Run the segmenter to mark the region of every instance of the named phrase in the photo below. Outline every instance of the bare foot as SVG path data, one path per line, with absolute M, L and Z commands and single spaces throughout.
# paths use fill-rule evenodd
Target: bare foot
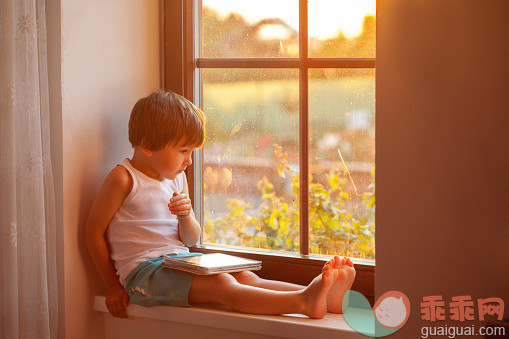
M 304 309 L 303 313 L 311 318 L 316 318 L 318 319 L 323 318 L 327 310 L 327 294 L 332 284 L 334 269 L 330 265 L 326 267 L 324 266 L 322 273 L 318 276 L 303 290 L 304 302 Z
M 334 313 L 342 313 L 342 303 L 345 292 L 351 288 L 356 274 L 353 263 L 349 258 L 336 256 L 334 258 L 328 261 L 324 267 L 332 267 L 333 279 L 332 285 L 328 292 L 326 300 L 327 300 L 327 310 Z

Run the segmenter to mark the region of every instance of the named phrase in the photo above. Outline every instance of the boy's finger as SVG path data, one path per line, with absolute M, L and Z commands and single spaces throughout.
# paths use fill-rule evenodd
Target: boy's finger
M 118 314 L 116 304 L 112 303 L 106 303 L 107 308 L 110 314 L 115 317 L 118 317 Z
M 116 305 L 112 305 L 111 308 L 110 313 L 113 315 L 111 316 L 118 317 L 119 317 L 118 310 Z
M 178 214 L 180 215 L 185 214 L 190 214 L 190 210 L 191 211 L 188 207 L 187 209 L 182 209 L 175 211 L 177 215 Z
M 174 214 L 178 213 L 187 212 L 185 211 L 189 212 L 191 209 L 188 207 L 182 206 L 184 207 L 172 208 L 171 207 L 170 212 Z
M 186 206 L 184 205 L 176 207 L 169 208 L 171 212 L 175 212 L 190 211 L 191 209 L 189 205 Z
M 180 206 L 185 204 L 189 204 L 189 203 L 188 199 L 180 199 L 182 200 L 177 200 L 173 202 L 169 203 L 173 206 Z
M 186 208 L 187 210 L 187 208 L 191 208 L 191 204 L 189 203 L 183 203 L 179 204 L 172 204 L 168 206 L 170 210 Z
M 176 202 L 182 200 L 177 197 L 179 196 L 174 196 L 174 197 L 170 199 L 170 204 L 172 204 Z
M 112 307 L 107 305 L 108 312 L 113 316 L 114 316 L 114 312 Z
M 120 304 L 118 305 L 117 306 L 117 313 L 119 318 L 124 318 L 125 316 L 125 308 Z
M 121 306 L 120 309 L 120 314 L 121 318 L 127 318 L 126 309 L 124 306 Z

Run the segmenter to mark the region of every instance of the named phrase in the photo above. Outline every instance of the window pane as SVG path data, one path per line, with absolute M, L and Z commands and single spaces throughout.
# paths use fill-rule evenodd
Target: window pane
M 271 57 L 294 57 L 298 56 L 299 45 L 298 28 L 299 22 L 298 11 L 299 7 L 298 0 L 245 0 L 241 1 L 231 0 L 202 0 L 202 29 L 201 36 L 202 46 L 201 57 L 208 58 Z
M 308 5 L 308 26 L 309 46 L 308 53 L 310 57 L 331 57 L 335 58 L 346 57 L 375 57 L 375 26 L 376 0 L 309 0 Z
M 374 258 L 374 172 L 375 150 L 375 69 L 311 69 L 309 73 L 309 117 L 310 125 L 309 158 L 311 179 L 310 186 L 309 224 L 310 254 L 338 254 L 361 258 Z
M 298 188 L 291 184 L 295 179 L 299 164 L 298 133 L 299 105 L 298 70 L 288 69 L 202 69 L 203 107 L 207 120 L 207 136 L 204 148 L 203 180 L 204 184 L 204 243 L 211 243 L 299 252 L 299 219 Z

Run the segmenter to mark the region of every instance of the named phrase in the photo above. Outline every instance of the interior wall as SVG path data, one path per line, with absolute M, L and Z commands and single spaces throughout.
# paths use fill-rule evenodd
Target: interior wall
M 65 298 L 62 302 L 65 314 L 65 336 L 61 332 L 59 337 L 74 338 L 101 338 L 105 336 L 103 319 L 93 309 L 93 295 L 105 293 L 103 284 L 92 262 L 83 240 L 83 227 L 93 200 L 108 172 L 124 158 L 132 156 L 132 150 L 128 141 L 128 121 L 131 110 L 136 100 L 159 88 L 160 84 L 159 23 L 159 2 L 139 0 L 82 1 L 76 0 L 61 0 L 61 68 L 62 156 L 63 251 L 64 255 L 63 264 Z
M 481 325 L 479 321 L 462 323 L 448 321 L 435 323 L 421 321 L 420 302 L 424 296 L 442 295 L 447 307 L 452 296 L 471 295 L 474 302 L 479 298 L 500 297 L 509 303 L 509 273 L 507 193 L 508 146 L 507 129 L 509 120 L 508 81 L 509 2 L 502 0 L 481 1 L 461 0 L 378 0 L 377 5 L 377 64 L 376 111 L 377 178 L 376 297 L 391 289 L 404 292 L 412 302 L 409 322 L 393 337 L 409 338 L 419 336 L 422 326 L 448 326 Z

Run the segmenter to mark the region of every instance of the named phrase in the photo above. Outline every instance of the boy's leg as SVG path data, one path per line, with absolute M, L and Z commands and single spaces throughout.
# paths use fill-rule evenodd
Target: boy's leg
M 325 264 L 323 270 L 330 268 L 333 268 L 333 281 L 327 296 L 327 308 L 330 312 L 337 313 L 342 313 L 342 301 L 344 293 L 351 288 L 355 277 L 355 270 L 352 262 L 349 258 L 343 257 L 335 256 Z M 296 291 L 304 289 L 305 286 L 284 282 L 264 279 L 259 277 L 254 273 L 250 271 L 243 271 L 245 272 L 233 273 L 232 275 L 239 283 L 252 286 L 279 291 Z
M 281 291 L 296 291 L 304 289 L 307 286 L 296 284 L 280 281 L 272 280 L 261 278 L 252 271 L 241 271 L 243 272 L 234 273 L 230 274 L 240 283 L 246 285 L 258 287 L 272 290 Z M 324 265 L 323 269 L 328 266 L 333 268 L 337 270 L 343 265 L 347 265 L 353 267 L 353 264 L 349 258 L 336 256 L 331 259 Z
M 333 275 L 330 269 L 327 269 L 310 283 L 305 289 L 296 291 L 277 291 L 251 286 L 240 284 L 229 274 L 222 274 L 207 276 L 195 276 L 190 289 L 188 299 L 190 304 L 211 303 L 220 303 L 241 312 L 257 314 L 270 314 L 301 313 L 307 315 L 312 318 L 322 318 L 325 314 L 327 307 L 326 302 L 327 294 L 332 282 Z
M 241 284 L 277 291 L 297 291 L 302 290 L 306 288 L 306 286 L 281 281 L 271 280 L 261 278 L 253 272 L 249 271 L 244 271 L 230 274 Z

